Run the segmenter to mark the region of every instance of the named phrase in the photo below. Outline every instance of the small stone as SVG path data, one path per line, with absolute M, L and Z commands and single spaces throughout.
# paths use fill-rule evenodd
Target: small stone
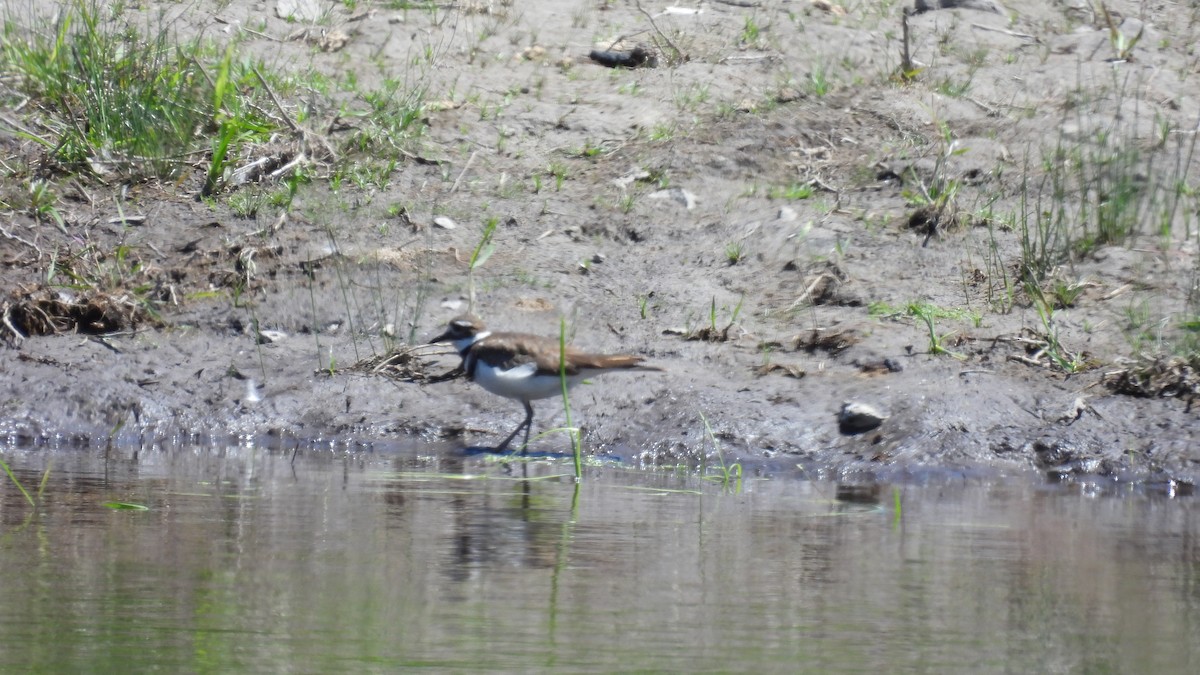
M 776 92 L 775 101 L 778 103 L 788 103 L 793 102 L 802 98 L 802 94 L 796 89 L 789 87 L 784 87 Z
M 858 402 L 844 402 L 838 414 L 838 420 L 839 430 L 842 434 L 851 435 L 862 433 L 879 427 L 888 416 L 884 415 L 871 405 Z
M 271 330 L 261 330 L 258 334 L 258 344 L 272 344 L 280 342 L 287 338 L 287 334 L 281 331 Z
M 147 217 L 143 215 L 134 215 L 130 214 L 111 218 L 108 221 L 109 224 L 116 224 L 136 226 L 142 225 L 146 223 Z
M 815 9 L 821 10 L 838 16 L 845 16 L 847 13 L 845 9 L 839 5 L 832 3 L 827 0 L 812 0 L 811 5 Z
M 779 209 L 777 219 L 782 222 L 791 222 L 798 219 L 798 213 L 792 207 L 784 206 Z
M 915 0 L 914 7 L 916 13 L 921 13 L 938 9 L 969 9 L 994 13 L 1004 15 L 1003 8 L 994 0 Z
M 623 189 L 635 182 L 648 179 L 651 175 L 648 171 L 639 168 L 635 168 L 624 175 L 613 180 L 613 183 L 618 187 Z
M 653 199 L 670 199 L 682 205 L 689 210 L 693 209 L 696 204 L 695 195 L 684 189 L 678 187 L 674 187 L 650 193 L 649 197 Z
M 350 39 L 350 35 L 339 29 L 334 28 L 326 32 L 317 40 L 317 44 L 320 49 L 325 52 L 334 52 L 339 51 L 349 43 Z
M 438 216 L 433 219 L 434 225 L 443 229 L 450 230 L 456 229 L 457 225 L 454 220 L 446 216 Z

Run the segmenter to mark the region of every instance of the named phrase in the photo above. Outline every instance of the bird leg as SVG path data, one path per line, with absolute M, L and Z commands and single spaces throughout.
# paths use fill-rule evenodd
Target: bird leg
M 506 438 L 493 450 L 498 453 L 505 451 L 510 443 L 523 428 L 526 430 L 523 446 L 520 453 L 524 454 L 527 448 L 533 417 L 533 410 L 531 404 L 527 401 L 522 402 L 526 412 L 526 416 L 522 423 Z

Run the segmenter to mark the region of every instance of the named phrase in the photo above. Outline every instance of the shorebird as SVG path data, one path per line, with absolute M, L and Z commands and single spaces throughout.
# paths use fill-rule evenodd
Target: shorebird
M 643 357 L 625 354 L 598 354 L 586 353 L 570 346 L 561 353 L 559 339 L 524 333 L 490 331 L 478 317 L 467 314 L 452 319 L 442 334 L 432 339 L 430 343 L 451 342 L 462 357 L 462 368 L 468 378 L 490 392 L 523 403 L 526 415 L 520 425 L 494 449 L 497 453 L 504 451 L 521 430 L 526 429 L 522 453 L 528 443 L 534 412 L 530 401 L 556 396 L 562 393 L 561 373 L 565 370 L 568 388 L 589 377 L 609 372 L 625 370 L 662 371 L 657 367 L 643 364 Z

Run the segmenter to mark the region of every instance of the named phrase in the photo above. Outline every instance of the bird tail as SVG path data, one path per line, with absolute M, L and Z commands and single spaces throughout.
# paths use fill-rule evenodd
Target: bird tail
M 659 367 L 643 363 L 645 357 L 619 354 L 617 355 L 581 355 L 584 362 L 579 364 L 586 369 L 613 370 L 631 370 L 664 371 Z

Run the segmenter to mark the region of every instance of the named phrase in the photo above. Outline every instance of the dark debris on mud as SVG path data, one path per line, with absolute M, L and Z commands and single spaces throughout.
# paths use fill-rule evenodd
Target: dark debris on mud
M 810 331 L 801 333 L 792 338 L 793 348 L 798 351 L 804 351 L 809 353 L 824 352 L 832 355 L 840 353 L 860 342 L 863 337 L 855 330 L 832 330 L 815 328 Z
M 760 377 L 774 373 L 778 373 L 784 376 L 802 379 L 807 375 L 807 371 L 799 365 L 774 362 L 763 364 L 754 368 L 753 372 Z
M 1156 358 L 1147 358 L 1129 367 L 1107 373 L 1103 377 L 1104 384 L 1115 393 L 1145 398 L 1174 397 L 1186 400 L 1189 412 L 1200 391 L 1200 364 L 1194 360 L 1177 357 L 1161 356 Z
M 90 290 L 76 292 L 39 285 L 14 291 L 0 306 L 4 329 L 10 340 L 19 341 L 29 336 L 78 333 L 99 335 L 134 329 L 143 324 L 161 325 L 161 321 L 142 304 L 129 295 Z
M 456 379 L 465 375 L 461 365 L 439 375 L 430 374 L 430 369 L 435 365 L 424 358 L 438 352 L 431 351 L 432 345 L 417 345 L 396 349 L 386 354 L 369 357 L 361 360 L 346 369 L 347 371 L 385 377 L 394 381 L 412 383 L 437 383 Z

